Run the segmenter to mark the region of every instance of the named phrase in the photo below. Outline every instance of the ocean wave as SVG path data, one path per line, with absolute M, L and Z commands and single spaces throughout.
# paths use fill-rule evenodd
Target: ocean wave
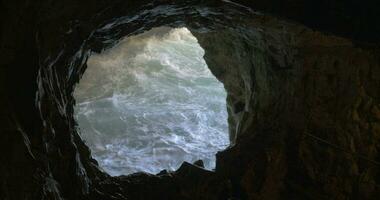
M 92 154 L 103 169 L 112 175 L 128 174 L 140 171 L 152 173 L 157 173 L 163 169 L 176 170 L 183 161 L 192 162 L 199 159 L 204 159 L 206 168 L 211 169 L 215 167 L 215 153 L 227 147 L 229 143 L 226 106 L 226 93 L 222 84 L 212 75 L 203 58 L 204 52 L 188 29 L 184 28 L 171 29 L 167 28 L 157 28 L 140 35 L 126 38 L 113 48 L 99 54 L 93 54 L 87 62 L 88 67 L 74 93 L 77 103 L 75 109 L 75 116 L 79 125 L 81 136 L 92 150 Z

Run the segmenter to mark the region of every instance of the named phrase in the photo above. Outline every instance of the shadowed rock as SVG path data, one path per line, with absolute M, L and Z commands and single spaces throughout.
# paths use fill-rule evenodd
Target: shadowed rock
M 380 90 L 380 63 L 378 44 L 378 23 L 372 22 L 379 17 L 372 10 L 378 8 L 369 3 L 351 3 L 342 5 L 341 1 L 323 1 L 316 14 L 327 18 L 312 17 L 314 13 L 307 13 L 318 3 L 304 3 L 310 1 L 238 1 L 251 8 L 224 1 L 107 1 L 29 2 L 20 0 L 0 3 L 2 22 L 0 72 L 0 111 L 2 119 L 0 139 L 0 199 L 103 199 L 216 199 L 376 199 L 380 194 L 379 180 Z M 111 177 L 98 169 L 97 164 L 75 129 L 76 124 L 73 117 L 73 89 L 86 68 L 85 62 L 91 51 L 99 52 L 117 43 L 120 38 L 164 25 L 174 27 L 187 26 L 205 50 L 205 59 L 212 72 L 224 85 L 228 94 L 227 98 L 229 117 L 231 147 L 217 154 L 216 172 L 208 171 L 185 162 L 178 171 L 156 175 L 140 173 L 127 176 Z M 253 12 L 254 6 L 278 16 Z M 307 26 L 348 37 L 344 38 L 311 29 Z M 298 22 L 281 19 L 284 15 Z

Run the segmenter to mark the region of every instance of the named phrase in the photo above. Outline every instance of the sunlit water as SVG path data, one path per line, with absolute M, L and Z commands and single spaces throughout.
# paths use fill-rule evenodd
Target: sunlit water
M 88 67 L 74 93 L 77 103 L 75 109 L 75 116 L 79 125 L 81 136 L 92 150 L 92 155 L 99 163 L 100 167 L 112 175 L 128 174 L 141 171 L 152 173 L 157 173 L 163 169 L 176 170 L 184 161 L 193 162 L 199 159 L 203 160 L 206 168 L 211 169 L 215 168 L 215 154 L 229 145 L 226 105 L 226 93 L 222 84 L 212 75 L 203 58 L 204 51 L 199 45 L 195 37 L 185 28 L 174 29 L 164 28 L 158 28 L 145 33 L 124 39 L 116 46 L 100 54 L 93 54 L 87 62 Z

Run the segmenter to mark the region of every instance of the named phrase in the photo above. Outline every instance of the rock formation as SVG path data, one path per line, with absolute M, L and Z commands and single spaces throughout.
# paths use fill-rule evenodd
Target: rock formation
M 367 199 L 376 199 L 380 194 L 380 79 L 379 26 L 376 22 L 377 14 L 373 3 L 340 3 L 341 1 L 285 1 L 214 1 L 190 0 L 172 1 L 168 0 L 152 1 L 76 1 L 60 2 L 43 0 L 34 2 L 20 0 L 0 3 L 1 9 L 0 110 L 2 120 L 0 139 L 0 199 L 10 200 L 27 199 L 71 200 L 82 199 L 100 200 L 137 199 Z M 75 128 L 76 123 L 73 117 L 73 90 L 86 68 L 86 61 L 91 51 L 99 52 L 114 45 L 121 37 L 137 34 L 158 26 L 188 27 L 197 38 L 206 53 L 205 60 L 216 77 L 224 83 L 228 96 L 228 105 L 231 147 L 217 154 L 217 166 L 214 172 L 205 170 L 200 166 L 185 163 L 175 172 L 162 172 L 156 175 L 140 173 L 127 176 L 112 177 L 98 169 L 97 164 Z

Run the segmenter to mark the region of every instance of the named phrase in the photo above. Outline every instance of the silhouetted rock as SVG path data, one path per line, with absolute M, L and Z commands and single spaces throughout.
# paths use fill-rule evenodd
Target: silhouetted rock
M 204 168 L 204 164 L 203 160 L 198 160 L 194 162 L 194 166 L 195 164 L 196 166 Z
M 28 1 L 1 1 L 0 74 L 0 111 L 1 115 L 0 138 L 0 199 L 10 200 L 33 199 L 71 200 L 84 199 L 103 200 L 134 199 L 218 200 L 227 199 L 377 199 L 380 194 L 380 162 L 379 158 L 380 130 L 380 65 L 378 9 L 372 2 L 352 1 L 346 4 L 341 1 L 282 1 L 241 1 L 246 7 L 226 1 L 203 1 L 199 0 L 179 1 L 87 1 Z M 86 68 L 86 60 L 91 51 L 99 52 L 114 45 L 122 37 L 139 33 L 157 26 L 187 26 L 205 50 L 205 59 L 210 69 L 226 88 L 229 118 L 231 147 L 217 154 L 217 163 L 215 173 L 185 162 L 177 171 L 155 175 L 143 173 L 117 177 L 112 177 L 98 169 L 97 162 L 92 158 L 89 150 L 78 134 L 73 116 L 73 89 Z M 258 13 L 251 10 L 258 9 L 269 13 Z M 282 17 L 288 17 L 294 21 L 287 20 Z

